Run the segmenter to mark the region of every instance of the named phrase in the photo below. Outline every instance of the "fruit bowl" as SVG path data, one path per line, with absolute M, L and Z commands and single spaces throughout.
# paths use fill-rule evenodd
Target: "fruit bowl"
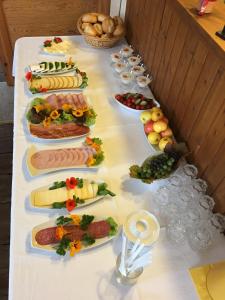
M 176 143 L 173 133 L 169 126 L 169 122 L 168 120 L 164 115 L 160 107 L 154 107 L 151 109 L 141 113 L 140 116 L 140 120 L 142 121 L 143 125 L 144 132 L 146 136 L 148 142 L 152 147 L 155 151 L 163 151 L 165 148 L 167 144 L 172 144 L 171 145 Z
M 145 97 L 143 94 L 137 93 L 127 93 L 123 94 L 119 94 L 113 95 L 113 99 L 122 107 L 128 110 L 133 112 L 140 113 L 154 107 L 160 107 L 160 104 L 153 98 L 149 98 Z

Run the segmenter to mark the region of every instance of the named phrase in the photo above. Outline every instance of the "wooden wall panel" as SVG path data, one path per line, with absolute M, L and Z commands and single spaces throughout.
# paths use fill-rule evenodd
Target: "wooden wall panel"
M 110 0 L 56 0 L 52 1 L 38 0 L 0 0 L 0 56 L 5 68 L 6 78 L 9 85 L 13 85 L 13 77 L 11 77 L 13 52 L 15 42 L 18 38 L 28 36 L 49 36 L 66 35 L 79 34 L 76 25 L 77 20 L 80 15 L 86 12 L 100 12 L 108 14 L 110 13 Z
M 128 41 L 141 55 L 148 70 L 153 76 L 154 80 L 151 86 L 152 90 L 170 119 L 174 131 L 178 140 L 187 142 L 191 153 L 188 159 L 195 163 L 199 169 L 200 175 L 208 181 L 210 194 L 214 197 L 217 203 L 216 209 L 225 213 L 225 96 L 225 52 L 206 34 L 202 30 L 191 16 L 180 3 L 189 3 L 188 1 L 160 0 L 141 0 L 137 1 L 127 0 L 126 22 L 128 29 Z
M 65 35 L 78 34 L 76 27 L 76 21 L 80 15 L 86 12 L 102 12 L 109 13 L 110 7 L 110 0 L 59 0 L 50 1 L 40 0 L 3 0 L 2 5 L 8 26 L 9 34 L 12 45 L 14 45 L 17 38 L 25 36 L 38 36 Z

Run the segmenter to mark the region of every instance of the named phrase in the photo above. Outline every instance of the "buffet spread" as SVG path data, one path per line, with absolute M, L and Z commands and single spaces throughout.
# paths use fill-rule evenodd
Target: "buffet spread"
M 154 193 L 160 186 L 160 180 L 168 177 L 177 167 L 186 149 L 177 146 L 176 141 L 167 119 L 148 86 L 152 79 L 146 72 L 139 56 L 125 42 L 111 49 L 94 49 L 84 43 L 82 37 L 30 38 L 23 38 L 17 41 L 14 56 L 15 81 L 14 144 L 11 231 L 10 270 L 9 299 L 62 299 L 126 299 L 148 299 L 153 294 L 155 299 L 198 299 L 187 272 L 188 268 L 199 262 L 199 257 L 190 249 L 185 248 L 181 251 L 167 241 L 162 228 L 159 237 L 159 225 L 155 219 L 154 224 L 158 241 L 155 246 L 155 258 L 150 267 L 145 270 L 136 286 L 129 290 L 115 284 L 112 276 L 116 263 L 116 257 L 121 251 L 121 227 L 132 212 L 142 209 L 152 212 L 154 203 Z M 83 30 L 101 38 L 103 33 L 96 22 L 97 18 L 93 16 L 93 20 L 84 17 L 82 26 Z M 219 246 L 212 257 L 224 258 Z M 116 37 L 118 32 L 123 29 L 122 25 L 110 29 Z M 111 22 L 102 25 L 110 28 Z M 204 257 L 201 262 L 208 261 L 208 257 Z M 130 235 L 128 227 L 123 228 Z M 85 25 L 85 20 L 93 25 Z M 129 272 L 135 268 L 131 264 Z M 152 243 L 154 237 L 149 237 Z M 121 56 L 125 59 L 121 63 Z

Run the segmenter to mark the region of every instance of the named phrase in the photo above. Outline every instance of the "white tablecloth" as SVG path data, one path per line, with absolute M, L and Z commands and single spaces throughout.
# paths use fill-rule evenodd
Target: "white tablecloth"
M 110 53 L 118 50 L 120 46 L 107 50 L 96 50 L 86 45 L 81 37 L 70 37 L 75 46 L 75 50 L 72 56 L 81 70 L 87 72 L 89 79 L 89 85 L 85 92 L 91 99 L 98 116 L 93 136 L 99 136 L 103 140 L 106 159 L 104 165 L 96 172 L 79 172 L 63 171 L 34 178 L 29 177 L 25 164 L 25 153 L 28 146 L 34 142 L 25 132 L 25 109 L 33 97 L 27 90 L 24 79 L 25 69 L 29 64 L 58 58 L 40 54 L 40 46 L 46 38 L 24 38 L 17 40 L 14 59 L 15 81 L 14 133 L 13 173 L 12 196 L 10 261 L 9 299 L 17 300 L 61 299 L 70 300 L 121 299 L 126 300 L 153 299 L 161 300 L 188 299 L 197 299 L 197 295 L 188 272 L 188 268 L 201 264 L 220 260 L 225 258 L 224 246 L 225 242 L 221 239 L 216 246 L 203 255 L 194 253 L 188 246 L 181 247 L 170 244 L 162 228 L 159 240 L 154 249 L 152 265 L 146 269 L 136 285 L 131 287 L 124 287 L 117 284 L 113 275 L 116 257 L 120 251 L 121 244 L 119 238 L 111 242 L 93 250 L 80 253 L 73 258 L 68 257 L 62 258 L 53 253 L 48 253 L 36 250 L 31 247 L 30 236 L 32 227 L 57 216 L 55 211 L 50 213 L 29 207 L 29 194 L 33 189 L 55 180 L 62 180 L 74 174 L 81 177 L 100 178 L 108 182 L 111 190 L 118 195 L 112 199 L 108 198 L 78 212 L 117 216 L 122 223 L 130 212 L 139 208 L 151 210 L 153 193 L 156 183 L 150 186 L 129 178 L 129 166 L 135 163 L 141 163 L 152 151 L 144 135 L 143 129 L 137 114 L 128 112 L 113 101 L 111 96 L 119 91 L 119 84 L 110 67 Z M 68 147 L 73 145 L 73 141 L 68 141 L 63 144 Z M 57 147 L 61 143 L 46 143 Z M 38 147 L 42 146 L 39 142 Z

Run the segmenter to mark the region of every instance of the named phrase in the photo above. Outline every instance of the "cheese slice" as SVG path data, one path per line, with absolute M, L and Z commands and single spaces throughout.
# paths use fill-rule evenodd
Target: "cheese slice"
M 35 206 L 50 206 L 55 202 L 61 202 L 65 201 L 69 199 L 73 199 L 73 195 L 81 200 L 85 200 L 94 198 L 97 196 L 98 188 L 98 184 L 96 183 L 91 183 L 87 180 L 83 180 L 83 186 L 82 188 L 76 187 L 73 189 L 68 190 L 66 187 L 58 188 L 59 189 L 49 190 L 45 189 L 45 190 L 41 189 L 34 191 L 32 195 L 33 201 Z

